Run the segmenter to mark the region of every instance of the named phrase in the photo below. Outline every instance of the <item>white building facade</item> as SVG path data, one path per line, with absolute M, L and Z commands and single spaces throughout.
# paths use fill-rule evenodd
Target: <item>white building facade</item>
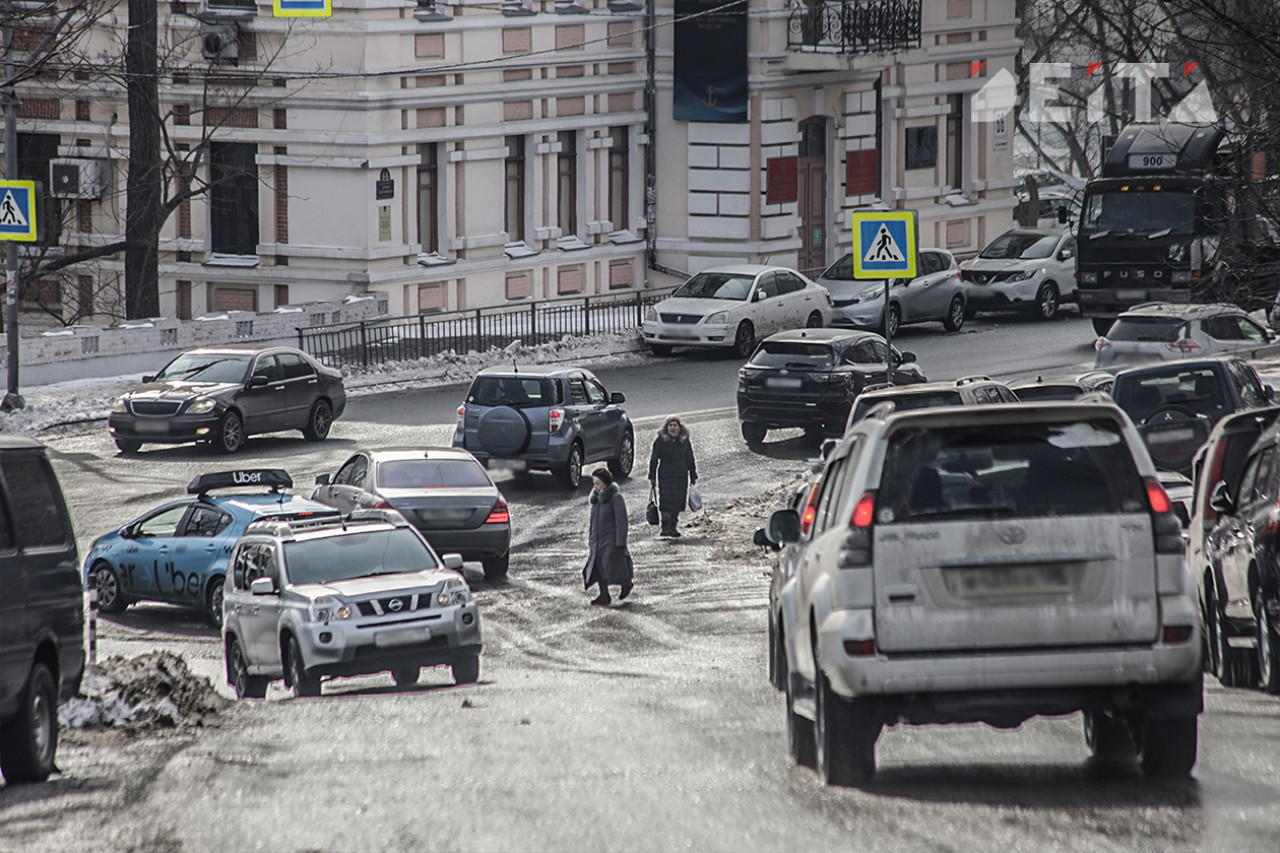
M 668 271 L 694 271 L 716 262 L 769 259 L 816 273 L 850 247 L 849 211 L 866 206 L 919 209 L 923 243 L 969 254 L 1012 223 L 1012 130 L 971 120 L 967 99 L 999 69 L 1011 69 L 1015 52 L 1013 0 L 865 0 L 787 5 L 781 0 L 746 0 L 747 120 L 734 123 L 677 121 L 673 116 L 674 4 L 661 0 L 653 11 L 617 0 L 510 0 L 502 5 L 401 0 L 334 0 L 331 18 L 276 20 L 269 0 L 192 0 L 158 4 L 162 64 L 160 98 L 171 158 L 191 159 L 198 150 L 197 177 L 211 184 L 209 193 L 180 204 L 163 228 L 160 249 L 160 313 L 181 319 L 224 310 L 259 310 L 373 290 L 387 292 L 392 314 L 452 311 L 537 299 L 604 294 L 672 284 L 678 279 L 648 269 L 648 251 Z M 80 68 L 20 84 L 19 177 L 39 177 L 50 190 L 48 240 L 66 252 L 122 239 L 130 120 L 124 90 Z M 28 289 L 23 304 L 62 316 L 101 321 L 119 314 L 122 253 L 69 268 Z M 909 26 L 886 42 L 865 39 L 869 18 L 849 18 L 850 11 L 889 5 Z M 95 30 L 86 58 L 121 50 L 127 19 L 123 1 Z M 647 27 L 654 32 L 655 132 L 647 133 Z M 646 147 L 654 143 L 654 228 L 646 226 Z M 812 22 L 832 15 L 848 24 L 841 35 Z

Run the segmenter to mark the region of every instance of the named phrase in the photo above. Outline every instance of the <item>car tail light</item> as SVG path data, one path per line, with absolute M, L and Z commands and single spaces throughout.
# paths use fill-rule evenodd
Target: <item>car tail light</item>
M 1182 338 L 1167 344 L 1166 348 L 1172 352 L 1187 353 L 1199 351 L 1201 348 L 1197 342 L 1189 338 Z
M 820 489 L 820 483 L 815 483 L 811 486 L 805 507 L 801 515 L 801 523 L 800 527 L 802 535 L 807 535 L 811 529 L 816 516 L 816 505 L 818 493 Z
M 1100 351 L 1103 349 L 1112 345 L 1108 338 L 1101 336 L 1095 342 L 1095 351 Z
M 457 415 L 457 426 L 459 429 L 463 428 L 465 421 L 465 404 L 458 406 L 456 413 Z
M 865 528 L 870 527 L 873 521 L 875 498 L 875 491 L 867 491 L 859 500 L 853 512 L 850 523 L 854 528 Z
M 549 411 L 549 429 L 551 433 L 556 433 L 560 429 L 564 422 L 565 416 L 564 410 L 559 408 L 554 408 Z
M 843 647 L 846 655 L 853 657 L 870 656 L 874 654 L 874 641 L 869 639 L 864 640 L 843 640 Z
M 1172 504 L 1162 485 L 1155 478 L 1147 478 L 1145 484 L 1149 505 L 1152 516 L 1155 549 L 1157 553 L 1182 553 L 1184 549 L 1181 524 L 1172 510 Z
M 373 505 L 372 509 L 386 510 L 390 510 L 395 508 L 391 505 L 388 501 L 384 500 L 381 500 Z
M 504 500 L 500 499 L 493 508 L 485 521 L 486 524 L 508 524 L 510 520 L 508 505 Z
M 831 295 L 829 291 L 824 289 L 824 293 L 829 307 L 833 306 L 833 301 Z
M 840 569 L 863 568 L 872 565 L 872 527 L 875 504 L 875 492 L 867 491 L 859 500 L 850 519 L 850 529 L 845 538 L 838 556 L 838 565 Z
M 1188 625 L 1169 625 L 1163 627 L 1162 638 L 1163 643 L 1168 644 L 1173 644 L 1186 642 L 1192 637 L 1192 627 Z

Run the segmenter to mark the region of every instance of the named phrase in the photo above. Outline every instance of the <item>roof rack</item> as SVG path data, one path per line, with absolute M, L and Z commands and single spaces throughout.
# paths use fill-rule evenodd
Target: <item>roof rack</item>
M 241 470 L 205 473 L 196 476 L 187 484 L 187 494 L 203 495 L 213 489 L 234 488 L 250 486 L 262 486 L 269 487 L 273 493 L 285 488 L 292 488 L 294 484 L 289 474 L 281 469 L 243 469 Z
M 253 521 L 245 528 L 244 535 L 255 534 L 271 536 L 291 541 L 297 533 L 336 528 L 347 529 L 348 525 L 376 523 L 387 524 L 397 527 L 408 527 L 408 521 L 395 509 L 358 509 L 344 516 L 327 516 L 299 519 L 288 519 L 270 518 Z
M 875 383 L 869 384 L 862 389 L 861 393 L 866 393 L 885 389 L 899 387 L 887 382 L 882 382 L 880 383 Z
M 993 381 L 990 376 L 982 375 L 972 375 L 957 379 L 955 382 L 956 387 L 959 387 L 979 382 L 986 382 Z

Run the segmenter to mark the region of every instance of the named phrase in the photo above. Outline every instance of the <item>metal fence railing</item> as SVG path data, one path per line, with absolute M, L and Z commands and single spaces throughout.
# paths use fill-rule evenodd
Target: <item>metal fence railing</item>
M 640 327 L 646 307 L 670 295 L 674 288 L 659 289 L 551 299 L 470 310 L 385 318 L 340 324 L 297 328 L 297 346 L 330 366 L 360 365 L 365 367 L 385 362 L 413 360 L 449 352 L 462 353 L 506 346 L 518 339 L 527 347 L 559 340 L 565 336 L 619 332 Z

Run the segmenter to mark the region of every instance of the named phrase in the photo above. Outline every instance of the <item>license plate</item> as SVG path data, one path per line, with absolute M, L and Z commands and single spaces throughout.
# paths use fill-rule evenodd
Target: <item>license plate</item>
M 517 471 L 524 471 L 527 467 L 527 461 L 520 459 L 494 459 L 490 458 L 487 463 L 487 467 L 494 469 Z
M 1172 430 L 1153 432 L 1148 435 L 1148 444 L 1163 444 L 1193 440 L 1196 434 L 1193 428 Z
M 139 434 L 167 434 L 169 431 L 169 423 L 166 421 L 135 421 L 135 431 Z
M 428 641 L 432 635 L 429 627 L 423 626 L 395 630 L 391 630 L 379 632 L 374 635 L 374 645 L 380 647 L 385 647 L 403 645 Z
M 1118 289 L 1116 292 L 1117 299 L 1128 301 L 1138 301 L 1147 299 L 1147 291 L 1138 289 Z
M 799 389 L 802 385 L 802 380 L 798 378 L 787 378 L 771 377 L 766 380 L 766 387 L 772 388 L 793 389 Z
M 1060 566 L 1014 566 L 997 568 L 979 568 L 960 570 L 955 578 L 954 593 L 960 598 L 976 598 L 1002 596 L 1023 596 L 1070 593 L 1072 588 L 1066 569 Z

